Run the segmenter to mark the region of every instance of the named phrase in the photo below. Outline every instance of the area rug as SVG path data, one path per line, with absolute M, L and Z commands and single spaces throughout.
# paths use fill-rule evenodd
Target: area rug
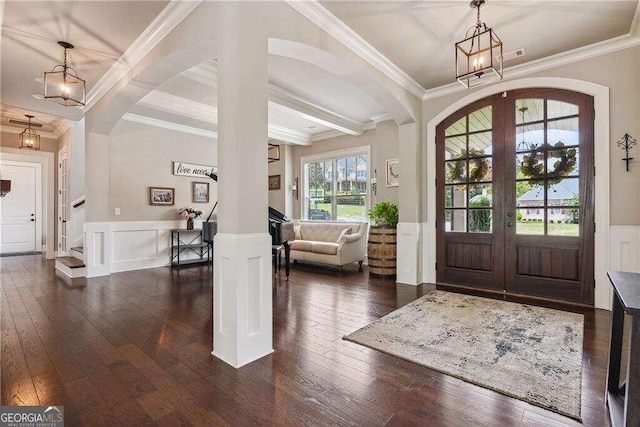
M 441 291 L 437 290 L 389 314 L 344 338 L 501 393 L 579 420 L 581 416 L 581 388 L 583 341 L 583 315 L 527 305 Z

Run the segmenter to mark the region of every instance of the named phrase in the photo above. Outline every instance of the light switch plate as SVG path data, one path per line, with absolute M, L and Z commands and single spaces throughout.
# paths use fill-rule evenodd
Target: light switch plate
M 117 217 L 118 216 L 121 214 L 120 208 L 116 208 L 114 209 L 114 213 Z

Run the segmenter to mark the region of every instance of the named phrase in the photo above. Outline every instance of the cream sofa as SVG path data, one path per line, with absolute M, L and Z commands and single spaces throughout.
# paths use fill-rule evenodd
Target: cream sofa
M 295 239 L 291 244 L 290 258 L 295 261 L 304 261 L 334 265 L 340 269 L 347 264 L 358 262 L 361 270 L 362 263 L 366 256 L 366 250 L 368 222 L 341 222 L 319 221 L 296 221 L 294 225 Z

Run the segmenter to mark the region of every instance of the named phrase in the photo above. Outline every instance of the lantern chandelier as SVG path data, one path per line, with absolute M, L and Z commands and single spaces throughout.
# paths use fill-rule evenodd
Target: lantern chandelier
M 40 149 L 40 137 L 31 127 L 31 119 L 35 116 L 31 115 L 25 115 L 28 119 L 28 124 L 24 131 L 19 134 L 20 149 L 24 148 L 31 149 L 36 151 Z
M 456 66 L 456 79 L 467 88 L 474 87 L 486 83 L 490 81 L 502 79 L 503 73 L 503 46 L 501 41 L 494 31 L 486 26 L 480 19 L 480 8 L 485 4 L 486 0 L 471 0 L 470 7 L 477 9 L 477 21 L 475 26 L 468 29 L 464 40 L 455 44 Z
M 77 71 L 73 68 L 67 65 L 67 49 L 74 49 L 73 45 L 67 42 L 62 41 L 58 41 L 58 45 L 64 48 L 64 61 L 63 65 L 57 65 L 49 72 L 44 72 L 44 98 L 51 100 L 67 107 L 72 106 L 85 106 L 85 91 L 86 93 L 85 81 L 79 77 Z

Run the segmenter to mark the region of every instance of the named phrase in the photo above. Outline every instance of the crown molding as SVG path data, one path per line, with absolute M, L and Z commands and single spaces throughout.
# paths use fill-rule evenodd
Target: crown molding
M 190 126 L 183 125 L 176 123 L 131 113 L 126 113 L 122 119 L 128 121 L 176 131 L 185 133 L 217 139 L 218 135 L 217 132 L 211 131 Z
M 519 77 L 585 60 L 599 56 L 608 54 L 640 45 L 640 40 L 636 37 L 627 34 L 621 36 L 546 57 L 535 60 L 522 64 L 510 67 L 504 70 L 504 80 L 508 80 Z M 459 83 L 455 82 L 428 90 L 424 94 L 423 100 L 429 100 L 456 93 L 469 91 Z
M 171 122 L 137 114 L 130 113 L 126 113 L 122 119 L 131 122 L 157 127 L 200 136 L 212 138 L 217 140 L 219 136 L 217 132 Z M 308 135 L 285 128 L 278 125 L 268 124 L 268 137 L 298 145 L 311 145 L 311 139 Z
M 57 138 L 59 138 L 72 126 L 78 122 L 71 121 L 73 120 L 63 119 L 60 124 L 55 130 L 54 134 L 55 134 Z
M 425 89 L 405 72 L 387 58 L 361 37 L 343 22 L 325 8 L 316 0 L 301 1 L 297 0 L 283 0 L 290 6 L 320 28 L 377 69 L 396 83 L 420 99 L 423 99 Z
M 18 134 L 23 133 L 24 129 L 11 126 L 1 125 L 0 126 L 0 131 L 4 133 Z M 55 133 L 47 132 L 36 131 L 37 134 L 42 138 L 52 139 L 56 140 L 59 138 Z
M 280 126 L 272 124 L 268 124 L 268 137 L 271 138 L 276 139 L 298 145 L 306 146 L 311 145 L 312 138 L 308 135 L 304 133 L 299 132 Z
M 185 117 L 198 119 L 210 123 L 217 123 L 217 108 L 213 106 L 157 90 L 152 90 L 136 104 L 145 107 L 170 113 Z
M 87 95 L 86 100 L 86 104 L 82 111 L 85 113 L 94 105 L 119 81 L 154 48 L 181 22 L 204 0 L 171 0 L 167 6 L 161 11 L 151 23 L 92 88 Z
M 328 139 L 333 138 L 344 136 L 345 134 L 336 130 L 331 130 L 329 131 L 328 131 L 316 134 L 311 137 L 311 141 L 314 142 Z

